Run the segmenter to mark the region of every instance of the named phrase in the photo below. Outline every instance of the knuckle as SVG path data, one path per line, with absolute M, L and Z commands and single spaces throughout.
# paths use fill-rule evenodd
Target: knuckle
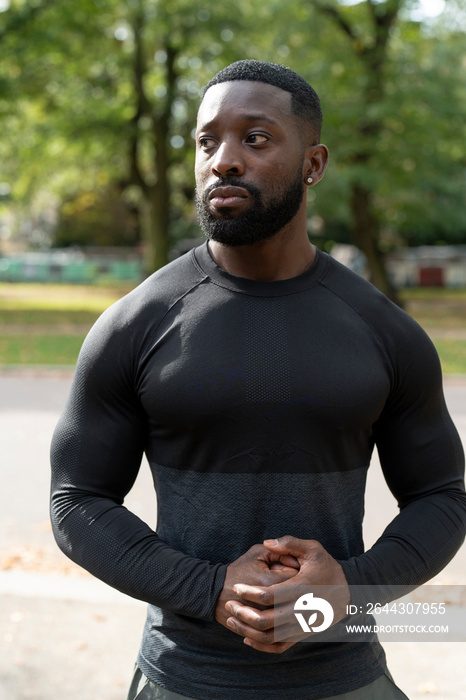
M 258 578 L 259 582 L 259 585 L 266 587 L 266 586 L 270 585 L 271 582 L 273 577 L 267 572 L 265 572 L 260 574 Z
M 268 606 L 273 604 L 273 592 L 268 589 L 261 592 L 261 603 L 264 605 Z
M 316 540 L 309 540 L 309 553 L 313 558 L 318 559 L 322 558 L 326 555 L 326 551 L 321 544 L 321 543 Z
M 257 618 L 256 623 L 255 623 L 258 630 L 263 631 L 268 629 L 268 620 L 262 617 L 258 617 L 260 618 Z
M 256 544 L 252 546 L 249 551 L 252 554 L 257 555 L 262 553 L 264 549 L 263 545 L 259 544 Z
M 265 632 L 261 634 L 261 643 L 268 645 L 272 645 L 274 641 L 274 637 L 273 632 Z

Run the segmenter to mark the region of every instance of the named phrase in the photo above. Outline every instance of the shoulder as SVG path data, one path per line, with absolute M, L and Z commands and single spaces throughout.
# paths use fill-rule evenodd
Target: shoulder
M 375 320 L 380 317 L 381 312 L 391 315 L 397 316 L 401 309 L 392 302 L 372 284 L 360 275 L 354 272 L 330 256 L 325 254 L 327 259 L 326 272 L 320 283 L 366 319 Z M 407 314 L 401 313 L 400 319 Z
M 129 323 L 133 324 L 147 321 L 148 315 L 153 322 L 162 317 L 170 308 L 204 281 L 206 277 L 194 263 L 193 250 L 168 264 L 151 275 L 131 292 L 110 307 L 103 316 L 109 319 L 111 318 L 120 325 Z
M 124 358 L 128 361 L 140 352 L 141 346 L 155 331 L 167 313 L 188 294 L 207 278 L 195 264 L 192 250 L 154 273 L 132 291 L 107 309 L 98 319 L 88 334 L 80 354 L 80 361 L 92 357 L 101 359 L 107 357 L 114 363 L 117 358 Z
M 341 299 L 346 305 L 352 309 L 379 335 L 388 341 L 395 332 L 397 336 L 406 334 L 425 335 L 424 331 L 415 320 L 401 308 L 391 301 L 370 282 L 332 258 L 328 255 L 328 262 L 326 273 L 321 282 L 329 291 Z
M 412 372 L 415 357 L 421 371 L 435 371 L 436 376 L 440 372 L 438 357 L 432 342 L 422 327 L 408 314 L 390 300 L 369 282 L 337 261 L 329 257 L 326 273 L 321 282 L 331 293 L 337 296 L 360 317 L 363 322 L 368 325 L 382 350 L 388 358 L 395 373 L 403 371 L 403 368 L 410 367 Z
M 193 262 L 193 250 L 189 252 L 168 264 L 151 275 L 132 291 L 107 309 L 98 320 L 96 326 L 105 327 L 116 332 L 127 331 L 132 328 L 152 326 L 162 319 L 169 309 L 204 281 L 206 277 Z

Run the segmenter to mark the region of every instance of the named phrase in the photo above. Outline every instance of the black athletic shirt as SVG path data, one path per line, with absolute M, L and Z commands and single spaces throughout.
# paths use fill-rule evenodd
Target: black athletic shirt
M 147 676 L 168 689 L 201 700 L 308 700 L 348 692 L 374 681 L 385 669 L 384 652 L 375 638 L 373 643 L 300 643 L 278 656 L 245 647 L 242 638 L 215 622 L 214 611 L 228 564 L 264 539 L 287 535 L 319 541 L 342 565 L 349 584 L 420 585 L 446 566 L 464 540 L 466 514 L 462 446 L 444 403 L 439 359 L 427 335 L 412 319 L 361 278 L 319 251 L 313 267 L 299 277 L 275 282 L 259 282 L 230 275 L 215 265 L 206 243 L 163 268 L 104 313 L 92 329 L 82 348 L 69 400 L 55 432 L 52 448 L 52 517 L 56 541 L 72 559 L 115 588 L 150 604 L 138 664 Z M 362 537 L 366 473 L 376 443 L 385 477 L 402 510 L 366 553 Z M 121 504 L 136 478 L 144 450 L 151 467 L 158 500 L 158 519 L 156 533 Z

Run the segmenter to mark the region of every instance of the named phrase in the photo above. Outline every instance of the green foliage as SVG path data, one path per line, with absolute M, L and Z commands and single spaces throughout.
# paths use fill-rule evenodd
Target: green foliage
M 12 185 L 11 201 L 0 202 L 0 219 L 6 209 L 27 212 L 39 202 L 63 202 L 57 242 L 93 241 L 119 244 L 135 240 L 137 227 L 130 215 L 119 215 L 113 196 L 101 194 L 119 192 L 127 207 L 139 209 L 147 240 L 157 222 L 143 215 L 167 176 L 167 188 L 158 209 L 166 205 L 171 241 L 198 233 L 193 200 L 194 142 L 192 132 L 202 86 L 216 71 L 235 59 L 250 57 L 284 63 L 302 74 L 318 91 L 324 107 L 323 141 L 330 147 L 331 161 L 325 180 L 309 193 L 310 228 L 323 240 L 349 240 L 353 224 L 349 193 L 355 181 L 373 191 L 375 211 L 381 227 L 380 247 L 388 248 L 399 243 L 465 242 L 466 110 L 464 44 L 464 2 L 448 1 L 445 17 L 430 25 L 410 20 L 410 2 L 360 2 L 349 7 L 334 0 L 268 0 L 253 4 L 239 0 L 234 7 L 209 0 L 83 0 L 79 2 L 12 0 L 8 10 L 0 14 L 0 181 Z M 376 82 L 376 71 L 368 71 L 363 59 L 375 38 L 372 12 L 381 13 L 399 5 L 402 10 L 390 33 L 386 60 L 381 69 L 382 84 Z M 357 128 L 367 120 L 367 133 L 362 140 Z M 365 162 L 357 162 L 362 147 L 369 154 Z M 368 103 L 370 91 L 381 89 L 377 99 Z M 460 7 L 453 22 L 449 6 Z M 339 25 L 331 11 L 338 11 Z M 353 35 L 342 28 L 345 22 Z
M 124 198 L 115 188 L 107 188 L 103 191 L 81 191 L 73 197 L 63 201 L 59 209 L 59 220 L 55 232 L 54 244 L 58 247 L 64 247 L 76 245 L 85 246 L 135 246 L 140 242 L 138 213 L 136 209 L 131 210 Z

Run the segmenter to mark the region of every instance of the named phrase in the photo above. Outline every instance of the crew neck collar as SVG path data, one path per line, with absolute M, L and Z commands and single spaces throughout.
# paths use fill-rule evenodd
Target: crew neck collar
M 191 251 L 194 264 L 215 284 L 233 291 L 255 296 L 282 296 L 301 292 L 316 285 L 323 275 L 328 264 L 328 256 L 316 248 L 316 257 L 311 267 L 303 273 L 295 277 L 282 280 L 266 282 L 236 276 L 229 273 L 217 265 L 212 256 L 207 241 Z

